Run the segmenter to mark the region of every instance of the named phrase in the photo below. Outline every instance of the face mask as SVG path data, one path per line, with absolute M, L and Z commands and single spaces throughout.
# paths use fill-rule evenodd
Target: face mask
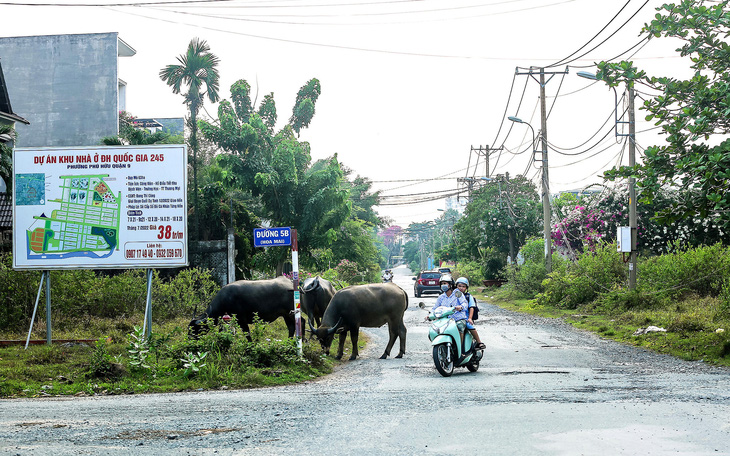
M 443 292 L 447 292 L 449 289 L 449 285 L 443 284 L 445 285 L 441 285 L 441 287 L 440 287 Z

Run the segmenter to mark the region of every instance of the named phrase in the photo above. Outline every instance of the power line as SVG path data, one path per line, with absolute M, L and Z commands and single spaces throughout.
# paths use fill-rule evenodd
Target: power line
M 646 0 L 633 15 L 622 24 L 619 28 L 606 38 L 595 46 L 589 50 L 577 57 L 565 63 L 571 63 L 582 58 L 602 45 L 614 36 L 625 26 L 648 4 L 650 0 Z
M 600 31 L 590 39 L 579 48 L 571 54 L 564 58 L 552 64 L 547 66 L 546 68 L 553 67 L 561 64 L 579 52 L 587 46 L 591 42 L 599 36 L 620 14 L 629 4 L 633 0 L 628 0 L 623 6 Z

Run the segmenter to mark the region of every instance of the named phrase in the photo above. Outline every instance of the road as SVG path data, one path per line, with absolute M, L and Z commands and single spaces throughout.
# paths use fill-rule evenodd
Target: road
M 348 362 L 327 378 L 290 386 L 253 390 L 72 398 L 21 399 L 0 401 L 0 455 L 159 455 L 267 455 L 280 454 L 393 455 L 456 454 L 522 455 L 730 455 L 730 370 L 677 359 L 618 344 L 572 328 L 559 321 L 512 313 L 482 301 L 477 327 L 488 348 L 478 373 L 459 368 L 452 377 L 442 378 L 433 367 L 424 310 L 418 308 L 418 301 L 432 307 L 435 296 L 413 299 L 413 282 L 406 269 L 396 269 L 395 282 L 409 292 L 407 352 L 403 359 L 378 360 L 388 339 L 386 327 L 368 331 L 372 341 L 356 361 Z

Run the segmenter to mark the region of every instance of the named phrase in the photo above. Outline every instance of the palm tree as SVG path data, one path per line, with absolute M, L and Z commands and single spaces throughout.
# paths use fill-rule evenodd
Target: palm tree
M 219 100 L 219 74 L 217 68 L 219 61 L 218 57 L 210 52 L 210 48 L 205 40 L 193 38 L 189 44 L 186 53 L 177 57 L 179 64 L 169 65 L 162 69 L 159 74 L 161 79 L 172 87 L 173 93 L 180 94 L 183 84 L 188 87 L 184 103 L 188 106 L 190 114 L 189 120 L 190 132 L 189 144 L 193 154 L 194 207 L 197 239 L 200 240 L 200 229 L 199 225 L 197 167 L 198 146 L 197 134 L 198 130 L 197 121 L 197 116 L 206 96 L 212 104 Z

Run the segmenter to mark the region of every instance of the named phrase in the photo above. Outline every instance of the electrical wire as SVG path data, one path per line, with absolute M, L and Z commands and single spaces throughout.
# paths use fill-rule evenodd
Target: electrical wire
M 623 6 L 600 31 L 590 39 L 579 48 L 571 54 L 564 58 L 546 67 L 547 68 L 553 67 L 561 64 L 579 52 L 587 46 L 591 42 L 598 37 L 601 33 L 607 29 L 607 28 L 620 14 L 631 2 L 633 0 L 628 0 Z
M 577 149 L 583 147 L 600 133 L 612 119 L 617 108 L 618 107 L 614 107 L 609 114 L 606 120 L 599 128 L 595 133 L 584 142 L 576 146 L 567 148 L 563 147 L 559 147 L 555 145 L 548 141 L 548 145 L 549 145 L 551 149 L 559 153 L 559 151 L 568 151 Z M 603 140 L 599 140 L 599 144 L 600 142 Z M 594 145 L 590 147 L 595 147 Z
M 633 15 L 622 24 L 619 28 L 606 38 L 598 44 L 589 50 L 577 57 L 572 60 L 569 60 L 566 64 L 571 63 L 582 58 L 599 47 L 605 43 L 614 36 L 625 26 L 648 4 L 650 0 L 646 0 Z

